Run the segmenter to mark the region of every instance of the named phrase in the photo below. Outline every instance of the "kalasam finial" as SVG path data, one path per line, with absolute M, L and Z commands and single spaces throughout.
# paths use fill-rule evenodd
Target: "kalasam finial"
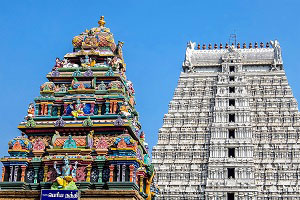
M 101 16 L 99 22 L 98 20 L 99 27 L 104 27 L 104 26 L 106 22 L 104 20 L 104 16 Z

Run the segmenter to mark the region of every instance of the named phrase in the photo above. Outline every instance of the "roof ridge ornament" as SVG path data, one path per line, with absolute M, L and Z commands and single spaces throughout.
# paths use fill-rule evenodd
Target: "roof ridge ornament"
M 188 67 L 188 71 L 191 72 L 193 71 L 192 62 L 192 53 L 195 49 L 196 44 L 195 42 L 189 41 L 187 44 L 186 52 L 185 56 L 184 65 Z
M 104 16 L 101 16 L 99 22 L 98 20 L 99 27 L 104 27 L 104 26 L 106 23 L 104 19 Z
M 282 57 L 281 48 L 279 43 L 278 40 L 275 39 L 274 41 L 271 40 L 270 42 L 274 50 L 274 61 L 275 65 L 279 63 L 282 63 Z

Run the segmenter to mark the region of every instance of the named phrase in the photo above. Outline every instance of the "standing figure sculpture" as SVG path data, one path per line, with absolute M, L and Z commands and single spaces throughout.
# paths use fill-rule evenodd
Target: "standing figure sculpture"
M 75 183 L 76 181 L 76 174 L 77 166 L 78 162 L 76 161 L 74 166 L 72 167 L 73 166 L 69 164 L 69 159 L 67 155 L 66 155 L 63 160 L 64 164 L 61 169 L 61 171 L 59 167 L 57 167 L 57 163 L 55 160 L 54 165 L 54 169 L 55 169 L 58 176 L 57 177 L 51 188 L 52 189 L 75 190 L 77 190 L 77 187 Z
M 282 62 L 281 48 L 279 42 L 276 40 L 272 41 L 270 41 L 271 44 L 274 49 L 274 59 L 276 63 L 278 63 Z

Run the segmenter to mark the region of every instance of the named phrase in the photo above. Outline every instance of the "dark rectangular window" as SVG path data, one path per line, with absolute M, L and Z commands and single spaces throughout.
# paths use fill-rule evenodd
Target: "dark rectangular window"
M 235 93 L 235 87 L 229 87 L 229 93 Z
M 235 129 L 228 129 L 228 132 L 229 138 L 235 138 Z
M 228 148 L 228 157 L 233 157 L 234 159 L 235 155 L 235 148 Z
M 229 70 L 230 72 L 234 72 L 235 71 L 235 67 L 233 66 L 229 66 Z
M 229 193 L 228 191 L 227 196 L 227 200 L 234 200 L 234 193 L 229 192 L 231 193 Z
M 229 122 L 235 122 L 235 114 L 229 114 Z
M 235 168 L 227 168 L 228 178 L 233 179 L 235 178 Z
M 229 76 L 229 81 L 235 81 L 235 77 L 233 76 Z
M 235 106 L 235 99 L 229 99 L 229 106 Z

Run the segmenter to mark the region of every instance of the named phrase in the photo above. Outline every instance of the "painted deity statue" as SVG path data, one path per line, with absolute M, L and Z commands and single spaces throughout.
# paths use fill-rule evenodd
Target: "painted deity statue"
M 77 148 L 77 146 L 76 142 L 72 137 L 70 134 L 69 137 L 64 143 L 63 147 L 64 149 L 73 148 Z
M 34 111 L 35 111 L 34 107 L 34 103 L 30 103 L 28 107 L 27 113 L 29 114 L 26 116 L 30 117 L 33 117 L 34 115 Z
M 77 99 L 75 105 L 73 106 L 74 105 L 70 105 L 70 107 L 73 111 L 71 112 L 74 117 L 77 118 L 78 116 L 82 116 L 84 113 L 83 111 L 84 105 L 85 104 L 81 103 L 80 99 Z
M 82 67 L 86 67 L 90 66 L 90 59 L 88 55 L 87 54 L 84 58 L 80 58 L 81 64 Z
M 120 114 L 125 115 L 127 117 L 131 116 L 131 114 L 128 109 L 129 107 L 127 102 L 124 102 L 122 106 L 120 108 Z
M 57 57 L 55 61 L 55 66 L 54 64 L 53 70 L 56 70 L 58 68 L 62 68 L 63 64 L 61 60 Z
M 87 54 L 84 58 L 80 58 L 82 68 L 83 67 L 94 67 L 96 64 L 96 60 L 94 58 L 90 58 Z
M 64 164 L 61 169 L 61 171 L 59 167 L 57 167 L 57 163 L 55 160 L 54 165 L 54 169 L 55 169 L 58 176 L 56 179 L 56 183 L 55 181 L 51 188 L 52 189 L 59 189 L 72 190 L 76 190 L 77 188 L 75 184 L 76 180 L 76 174 L 77 166 L 78 162 L 76 161 L 74 166 L 72 167 L 73 166 L 69 164 L 69 159 L 67 155 L 66 155 L 63 160 Z

